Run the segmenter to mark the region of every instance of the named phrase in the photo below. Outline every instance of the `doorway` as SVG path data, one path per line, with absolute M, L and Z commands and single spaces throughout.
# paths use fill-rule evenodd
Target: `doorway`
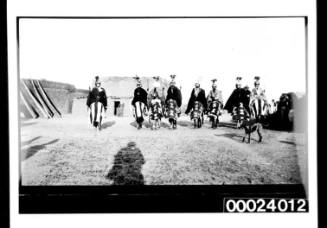
M 114 101 L 114 115 L 116 116 L 118 113 L 118 109 L 120 106 L 120 101 Z

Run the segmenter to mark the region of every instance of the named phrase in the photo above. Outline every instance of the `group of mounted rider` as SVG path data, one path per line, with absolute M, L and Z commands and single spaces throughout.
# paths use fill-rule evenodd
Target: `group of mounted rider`
M 265 91 L 260 86 L 260 77 L 255 76 L 254 88 L 250 91 L 248 86 L 242 87 L 241 83 L 242 77 L 236 77 L 236 87 L 224 106 L 222 96 L 222 92 L 217 87 L 217 79 L 212 79 L 212 88 L 207 97 L 204 89 L 200 88 L 200 83 L 196 82 L 189 99 L 185 113 L 190 116 L 195 128 L 200 128 L 204 121 L 204 115 L 208 116 L 212 124 L 212 128 L 217 128 L 222 110 L 225 109 L 232 114 L 233 118 L 239 125 L 242 121 L 253 118 L 257 121 L 261 121 L 268 104 L 267 100 L 265 96 Z M 152 129 L 159 129 L 161 120 L 164 117 L 168 119 L 172 130 L 177 128 L 177 120 L 181 113 L 182 97 L 181 90 L 176 86 L 175 75 L 171 75 L 171 80 L 165 96 L 163 87 L 162 89 L 159 82 L 159 77 L 154 77 L 155 81 L 153 89 L 147 92 L 142 86 L 142 83 L 139 77 L 135 77 L 136 81 L 136 87 L 133 98 L 132 103 L 134 115 L 136 119 L 138 129 L 142 128 L 142 124 L 148 115 Z M 107 102 L 105 90 L 101 87 L 101 83 L 98 77 L 96 77 L 95 86 L 90 92 L 87 101 L 87 105 L 90 111 L 90 116 L 92 124 L 96 127 L 96 123 L 101 123 L 102 115 L 97 115 L 97 113 L 102 114 L 107 110 Z M 98 116 L 99 120 L 94 117 Z

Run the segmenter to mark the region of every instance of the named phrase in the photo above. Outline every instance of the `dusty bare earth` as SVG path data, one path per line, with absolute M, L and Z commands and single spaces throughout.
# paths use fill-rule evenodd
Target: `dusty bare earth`
M 304 159 L 305 139 L 303 134 L 267 130 L 263 130 L 263 143 L 258 143 L 256 134 L 253 134 L 251 144 L 242 143 L 243 130 L 235 129 L 230 125 L 230 118 L 227 114 L 222 116 L 222 120 L 225 124 L 214 130 L 210 128 L 209 122 L 205 122 L 204 126 L 200 129 L 194 129 L 187 115 L 179 118 L 177 131 L 168 129 L 167 120 L 163 121 L 161 129 L 154 131 L 149 128 L 136 129 L 133 117 L 107 117 L 104 121 L 102 131 L 98 132 L 91 126 L 85 113 L 75 113 L 70 115 L 66 115 L 62 118 L 30 120 L 22 121 L 21 126 L 21 172 L 23 185 L 100 185 L 123 184 L 167 185 L 204 184 L 289 184 L 302 182 L 300 168 Z M 132 141 L 136 143 L 136 148 L 127 148 L 127 143 Z M 109 172 L 110 178 L 106 177 Z

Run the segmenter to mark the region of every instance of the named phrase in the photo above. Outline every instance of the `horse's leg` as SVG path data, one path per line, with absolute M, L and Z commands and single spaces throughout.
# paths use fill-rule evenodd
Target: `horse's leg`
M 248 143 L 250 143 L 251 137 L 251 126 L 249 126 L 248 135 Z
M 257 131 L 259 138 L 258 142 L 262 142 L 262 134 L 261 133 L 262 129 L 262 125 L 260 124 L 258 124 Z

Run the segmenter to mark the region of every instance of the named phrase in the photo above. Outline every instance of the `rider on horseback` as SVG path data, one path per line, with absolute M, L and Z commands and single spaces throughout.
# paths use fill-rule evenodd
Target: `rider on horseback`
M 195 83 L 195 88 L 193 88 L 188 104 L 187 108 L 185 112 L 185 114 L 188 114 L 191 110 L 193 108 L 194 104 L 195 101 L 199 101 L 204 107 L 204 110 L 208 109 L 207 108 L 207 103 L 205 94 L 205 90 L 201 88 L 200 87 L 200 83 L 198 82 Z
M 211 89 L 207 98 L 207 106 L 210 110 L 211 108 L 212 102 L 214 101 L 218 101 L 220 104 L 221 107 L 223 104 L 222 93 L 221 91 L 217 89 L 217 85 L 216 83 L 217 79 L 213 79 L 212 82 L 213 82 L 212 87 L 212 91 Z M 219 115 L 221 114 L 220 112 Z
M 259 76 L 255 76 L 254 88 L 252 89 L 250 102 L 250 106 L 252 106 L 254 100 L 260 98 L 258 99 L 263 99 L 268 106 L 268 103 L 266 99 L 265 92 L 265 90 L 261 88 L 260 87 L 260 78 Z
M 100 102 L 104 106 L 105 112 L 107 109 L 107 98 L 105 89 L 101 87 L 101 83 L 99 79 L 99 76 L 96 76 L 95 79 L 95 85 L 92 90 L 91 89 L 87 98 L 87 103 L 86 103 L 89 108 L 91 104 L 95 102 Z
M 134 96 L 132 101 L 132 105 L 135 106 L 135 104 L 137 101 L 142 102 L 147 108 L 148 106 L 147 101 L 147 97 L 148 95 L 145 89 L 142 88 L 142 84 L 140 80 L 139 79 L 140 78 L 137 78 L 138 80 L 136 85 L 137 87 L 134 91 Z
M 102 117 L 105 116 L 105 113 L 107 109 L 107 98 L 105 89 L 101 87 L 101 83 L 99 79 L 99 76 L 96 76 L 94 85 L 95 85 L 91 91 L 90 89 L 87 99 L 86 105 L 87 105 L 90 116 L 91 124 L 99 130 L 101 129 L 101 125 Z
M 177 87 L 176 86 L 176 82 L 174 81 L 175 75 L 171 75 L 172 80 L 169 85 L 170 85 L 167 91 L 167 95 L 165 100 L 165 104 L 168 105 L 168 101 L 169 99 L 173 99 L 176 104 L 177 108 L 177 112 L 179 116 L 181 112 L 180 108 L 182 103 L 182 97 L 180 89 Z
M 251 113 L 258 119 L 260 119 L 262 117 L 263 113 L 261 113 L 261 112 L 264 107 L 268 107 L 268 102 L 265 95 L 265 90 L 261 88 L 260 87 L 260 78 L 259 76 L 255 76 L 255 80 L 254 85 L 255 86 L 252 90 L 251 94 L 249 107 L 250 107 L 251 112 L 253 112 L 254 109 L 256 113 Z M 255 107 L 256 105 L 256 101 L 260 102 L 257 105 L 260 107 Z
M 132 102 L 131 102 L 134 107 L 134 116 L 136 117 L 136 121 L 138 125 L 138 129 L 142 128 L 142 124 L 144 120 L 143 114 L 146 114 L 146 109 L 148 106 L 147 102 L 147 98 L 148 94 L 147 94 L 146 90 L 143 89 L 142 86 L 140 79 L 137 75 L 135 78 L 137 81 L 137 87 L 134 91 L 134 96 Z
M 227 101 L 224 107 L 228 112 L 233 114 L 233 113 L 240 103 L 243 103 L 243 105 L 249 112 L 248 103 L 248 94 L 246 89 L 241 87 L 243 86 L 241 84 L 242 77 L 237 77 L 236 80 L 236 89 L 234 89 L 234 90 Z

